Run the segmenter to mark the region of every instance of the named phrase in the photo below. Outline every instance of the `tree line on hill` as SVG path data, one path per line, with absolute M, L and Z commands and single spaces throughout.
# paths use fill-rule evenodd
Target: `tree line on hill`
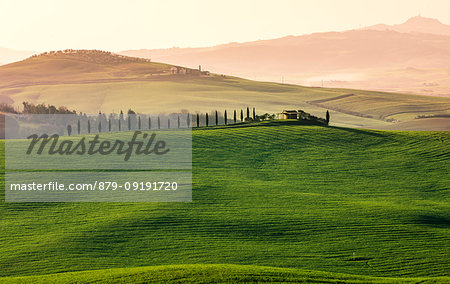
M 151 62 L 151 60 L 142 58 L 135 57 L 131 57 L 113 53 L 108 51 L 96 50 L 84 50 L 64 49 L 66 50 L 51 51 L 33 55 L 32 54 L 31 58 L 45 57 L 59 55 L 68 55 L 72 54 L 81 56 L 82 57 L 89 58 L 94 60 L 98 63 L 108 63 L 131 62 Z
M 48 104 L 46 105 L 42 103 L 40 104 L 35 104 L 23 101 L 23 111 L 21 112 L 17 109 L 15 109 L 13 105 L 6 103 L 0 103 L 0 112 L 18 114 L 76 114 L 76 110 L 69 110 L 67 107 L 63 106 L 56 107 L 56 106 Z
M 183 111 L 179 113 L 151 115 L 145 114 L 139 114 L 130 108 L 126 113 L 121 110 L 119 114 L 109 114 L 108 116 L 104 113 L 100 112 L 96 115 L 90 115 L 79 113 L 75 110 L 71 110 L 64 106 L 57 107 L 49 104 L 35 104 L 28 102 L 23 102 L 23 112 L 16 111 L 13 106 L 5 103 L 0 104 L 0 111 L 17 114 L 60 114 L 69 115 L 62 118 L 57 118 L 39 117 L 33 118 L 35 122 L 67 126 L 67 134 L 71 134 L 75 128 L 78 133 L 97 133 L 102 132 L 151 129 L 174 128 L 206 127 L 242 123 L 258 122 L 270 120 L 274 120 L 277 115 L 266 113 L 260 115 L 256 114 L 256 109 L 248 107 L 238 110 L 234 109 L 231 115 L 226 109 L 223 113 L 216 110 L 211 112 L 191 114 L 187 111 Z M 325 119 L 312 115 L 301 110 L 297 111 L 297 119 L 327 125 L 329 122 L 329 112 L 327 111 Z
M 415 117 L 415 119 L 432 118 L 450 118 L 450 114 L 433 114 L 431 115 L 419 115 Z
M 27 102 L 23 102 L 23 113 L 26 114 L 76 114 L 76 110 L 69 110 L 67 107 L 63 106 L 56 107 L 56 106 L 48 104 L 48 105 L 42 104 L 44 103 L 38 104 L 37 105 Z

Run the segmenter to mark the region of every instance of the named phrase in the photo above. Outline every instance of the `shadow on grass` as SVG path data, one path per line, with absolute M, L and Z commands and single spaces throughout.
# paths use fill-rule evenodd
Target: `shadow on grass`
M 345 131 L 353 133 L 362 135 L 366 135 L 378 137 L 386 137 L 387 135 L 383 133 L 379 132 L 375 132 L 372 130 L 361 129 L 355 128 L 340 127 L 332 126 L 328 126 L 335 129 L 336 129 Z
M 357 134 L 374 136 L 379 137 L 387 137 L 384 133 L 379 132 L 375 132 L 371 130 L 352 128 L 341 127 L 325 125 L 321 123 L 317 122 L 302 120 L 287 119 L 285 120 L 275 120 L 259 122 L 242 122 L 234 124 L 213 126 L 202 126 L 198 128 L 194 127 L 193 130 L 196 129 L 202 130 L 209 129 L 218 129 L 233 128 L 256 127 L 270 127 L 285 126 L 294 125 L 313 126 L 317 126 L 325 128 L 329 128 L 339 130 L 350 132 Z
M 442 228 L 449 228 L 450 226 L 450 218 L 445 216 L 431 215 L 419 215 L 414 221 L 419 224 L 433 227 Z
M 316 123 L 314 122 L 290 119 L 288 120 L 272 120 L 260 122 L 242 122 L 234 124 L 224 125 L 211 126 L 205 127 L 207 126 L 202 126 L 198 128 L 194 127 L 193 129 L 198 129 L 202 130 L 209 129 L 218 129 L 233 128 L 256 127 L 271 127 L 291 125 L 296 125 L 315 126 L 330 127 L 320 123 Z

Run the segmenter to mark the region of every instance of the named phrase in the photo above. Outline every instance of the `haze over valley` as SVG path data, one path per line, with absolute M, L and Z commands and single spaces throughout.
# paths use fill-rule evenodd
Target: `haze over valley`
M 233 75 L 256 80 L 293 83 L 308 86 L 317 86 L 364 89 L 438 96 L 450 96 L 450 26 L 426 17 L 416 16 L 399 25 L 378 25 L 341 32 L 329 32 L 295 36 L 289 36 L 276 39 L 218 45 L 213 47 L 195 48 L 146 49 L 121 51 L 120 54 L 151 59 L 155 61 L 183 65 L 195 68 L 200 64 L 213 72 Z

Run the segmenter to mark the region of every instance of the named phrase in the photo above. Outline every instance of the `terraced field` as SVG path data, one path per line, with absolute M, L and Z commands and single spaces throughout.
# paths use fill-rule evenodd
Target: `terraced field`
M 55 203 L 0 203 L 0 276 L 23 276 L 98 269 L 191 264 L 231 264 L 279 267 L 383 277 L 426 277 L 449 276 L 450 236 L 450 162 L 450 132 L 408 132 L 382 131 L 300 125 L 294 121 L 275 122 L 193 130 L 193 203 Z M 449 280 L 442 278 L 438 282 Z

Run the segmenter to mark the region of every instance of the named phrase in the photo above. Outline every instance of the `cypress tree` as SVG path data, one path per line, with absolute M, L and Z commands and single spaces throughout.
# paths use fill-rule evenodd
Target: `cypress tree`
M 234 114 L 233 118 L 234 120 L 234 124 L 236 124 L 237 118 L 236 114 L 236 110 L 234 110 Z
M 225 110 L 224 113 L 224 122 L 226 126 L 227 124 L 227 110 Z
M 128 114 L 128 119 L 127 117 L 128 123 L 128 130 L 131 130 L 131 118 Z
M 250 117 L 250 114 L 249 107 L 247 107 L 247 117 L 246 115 L 247 121 Z
M 170 130 L 170 118 L 168 118 L 168 127 Z
M 241 108 L 241 112 L 240 119 L 242 123 L 243 121 L 243 111 Z
M 70 124 L 67 126 L 68 137 L 69 135 L 70 137 L 72 130 L 72 128 Z
M 119 132 L 121 129 L 121 122 L 124 121 L 124 117 L 122 109 L 120 112 L 119 119 Z
M 209 117 L 207 112 L 206 114 L 206 127 L 208 127 L 209 123 Z
M 139 115 L 138 120 L 138 129 L 141 130 L 141 118 Z
M 191 117 L 189 113 L 187 115 L 187 120 L 186 118 L 187 124 L 188 129 L 190 126 L 191 121 L 190 123 Z
M 216 109 L 215 114 L 215 125 L 218 125 L 218 113 Z
M 101 133 L 102 132 L 101 121 L 100 121 L 98 125 L 98 132 Z
M 196 117 L 196 121 L 197 127 L 198 128 L 200 123 L 199 114 L 197 113 Z
M 326 123 L 328 126 L 330 119 L 330 115 L 328 109 L 326 112 Z
M 177 121 L 177 125 L 179 129 L 180 127 L 180 117 L 178 114 Z
M 90 135 L 91 129 L 90 120 L 88 118 L 88 132 Z
M 148 120 L 148 128 L 150 131 L 151 127 L 151 117 L 149 117 Z
M 253 106 L 253 119 L 255 122 L 256 118 L 255 108 Z
M 111 118 L 109 118 L 108 123 L 108 129 L 110 133 L 111 131 Z
M 158 128 L 159 130 L 161 125 L 160 124 L 160 117 L 158 115 Z
M 81 130 L 80 120 L 78 119 L 77 125 L 77 129 L 78 135 L 80 134 Z

